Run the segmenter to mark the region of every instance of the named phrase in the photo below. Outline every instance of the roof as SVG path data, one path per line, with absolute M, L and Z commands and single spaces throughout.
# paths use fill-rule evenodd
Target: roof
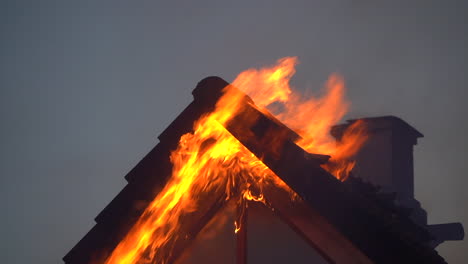
M 280 139 L 283 145 L 280 155 L 274 155 L 268 140 L 255 140 L 244 132 L 262 133 L 266 128 L 259 129 L 258 124 L 245 122 L 241 112 L 226 127 L 239 141 L 258 157 L 300 196 L 299 203 L 292 206 L 286 205 L 275 188 L 271 188 L 267 198 L 280 216 L 299 232 L 306 233 L 308 240 L 334 263 L 446 263 L 435 250 L 427 245 L 428 236 L 427 232 L 412 222 L 408 217 L 383 203 L 371 192 L 361 192 L 347 184 L 339 181 L 319 166 L 327 160 L 320 156 L 310 155 L 293 143 L 293 133 L 274 133 L 268 136 L 283 135 Z M 102 263 L 133 225 L 151 200 L 158 194 L 171 174 L 172 165 L 169 159 L 170 153 L 177 146 L 180 136 L 191 131 L 194 122 L 202 115 L 212 110 L 221 95 L 221 91 L 228 83 L 217 77 L 210 77 L 201 81 L 193 92 L 194 100 L 169 126 L 159 137 L 160 141 L 125 177 L 128 183 L 124 188 L 96 218 L 96 224 L 76 246 L 63 258 L 66 263 Z M 196 225 L 186 229 L 188 234 L 193 237 L 222 205 L 220 194 L 215 194 L 211 200 L 207 198 L 206 208 L 196 218 Z M 278 131 L 284 131 L 289 128 L 259 111 L 255 113 L 255 107 L 248 103 L 249 111 L 257 114 L 262 126 Z M 322 235 L 320 240 L 315 236 L 320 227 L 331 232 L 335 236 Z M 175 241 L 175 250 L 183 250 L 189 241 Z M 355 259 L 345 259 L 344 251 Z M 346 250 L 340 250 L 343 245 L 348 245 Z M 172 259 L 176 258 L 178 254 L 172 254 Z M 303 209 L 294 211 L 295 206 Z M 315 222 L 319 227 L 310 226 Z M 391 117 L 392 122 L 400 122 Z M 336 241 L 329 238 L 335 237 Z

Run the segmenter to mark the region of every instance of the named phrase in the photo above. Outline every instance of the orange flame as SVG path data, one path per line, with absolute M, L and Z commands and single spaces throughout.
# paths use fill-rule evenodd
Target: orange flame
M 335 74 L 331 75 L 325 86 L 325 96 L 318 98 L 311 97 L 307 98 L 292 89 L 289 85 L 289 81 L 295 72 L 295 66 L 298 62 L 296 57 L 289 57 L 278 60 L 275 66 L 259 70 L 250 69 L 240 74 L 232 84 L 251 96 L 255 103 L 261 107 L 267 107 L 274 103 L 281 103 L 283 107 L 282 111 L 276 113 L 276 117 L 302 137 L 295 143 L 310 153 L 331 155 L 330 164 L 324 167 L 340 180 L 345 180 L 354 165 L 349 159 L 357 152 L 364 143 L 366 139 L 365 125 L 361 122 L 357 122 L 348 129 L 339 144 L 330 134 L 330 128 L 339 122 L 346 113 L 350 105 L 344 98 L 345 90 L 343 78 Z
M 142 215 L 126 236 L 117 246 L 105 262 L 107 264 L 147 263 L 156 258 L 164 246 L 175 236 L 179 234 L 181 217 L 196 210 L 200 206 L 197 199 L 200 194 L 217 190 L 224 190 L 228 200 L 234 196 L 234 188 L 240 188 L 241 199 L 266 203 L 262 194 L 262 185 L 272 183 L 290 189 L 273 172 L 251 153 L 223 127 L 238 110 L 243 95 L 232 89 L 225 89 L 226 92 L 218 102 L 215 111 L 199 119 L 194 126 L 194 132 L 183 135 L 180 140 L 178 148 L 170 154 L 173 167 L 172 175 L 164 188 L 149 205 Z M 259 70 L 251 69 L 240 74 L 232 84 L 250 96 L 259 107 L 263 108 L 275 103 L 283 104 L 283 110 L 276 117 L 303 137 L 295 143 L 308 152 L 332 155 L 331 163 L 323 167 L 339 179 L 345 179 L 354 164 L 348 160 L 360 147 L 365 139 L 361 124 L 354 125 L 353 130 L 362 132 L 344 134 L 342 142 L 338 145 L 329 133 L 330 127 L 338 122 L 346 112 L 348 104 L 344 99 L 344 87 L 342 79 L 333 75 L 326 84 L 326 94 L 319 99 L 312 98 L 304 99 L 289 86 L 289 80 L 294 75 L 297 58 L 289 57 L 279 60 L 275 66 Z M 241 227 L 236 224 L 236 233 Z

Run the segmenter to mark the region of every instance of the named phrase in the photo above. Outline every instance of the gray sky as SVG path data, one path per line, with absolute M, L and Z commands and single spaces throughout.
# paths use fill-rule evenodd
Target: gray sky
M 392 114 L 401 117 L 424 134 L 415 151 L 416 196 L 428 212 L 430 223 L 461 221 L 468 227 L 467 157 L 468 132 L 466 100 L 468 87 L 468 36 L 467 23 L 468 5 L 465 1 L 351 0 L 303 1 L 257 1 L 137 1 L 2 1 L 0 5 L 0 66 L 1 164 L 0 168 L 1 228 L 0 255 L 3 263 L 60 263 L 62 258 L 94 224 L 94 218 L 125 185 L 124 176 L 158 141 L 157 136 L 192 100 L 191 91 L 199 80 L 210 75 L 218 75 L 229 81 L 244 69 L 270 64 L 284 56 L 299 56 L 300 64 L 292 85 L 302 89 L 318 89 L 330 73 L 339 72 L 345 77 L 352 106 L 349 118 Z M 461 263 L 468 258 L 468 242 L 449 242 L 437 248 L 449 263 Z

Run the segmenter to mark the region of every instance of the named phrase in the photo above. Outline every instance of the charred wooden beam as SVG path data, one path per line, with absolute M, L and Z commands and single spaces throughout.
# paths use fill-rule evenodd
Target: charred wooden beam
M 247 247 L 248 243 L 247 242 L 247 228 L 248 210 L 246 201 L 242 199 L 240 203 L 237 208 L 236 227 L 236 264 L 247 264 L 247 251 L 248 253 Z

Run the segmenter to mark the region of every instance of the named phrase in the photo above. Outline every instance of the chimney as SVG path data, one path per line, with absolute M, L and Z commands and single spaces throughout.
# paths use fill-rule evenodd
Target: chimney
M 360 118 L 366 126 L 369 137 L 364 145 L 353 158 L 356 162 L 355 166 L 352 171 L 353 175 L 373 184 L 380 187 L 382 192 L 396 194 L 396 203 L 401 206 L 411 209 L 411 213 L 410 217 L 417 224 L 426 228 L 431 234 L 433 238 L 431 245 L 434 247 L 447 240 L 462 240 L 464 236 L 463 226 L 459 223 L 452 223 L 433 225 L 428 225 L 427 217 L 427 213 L 421 206 L 414 196 L 414 181 L 413 148 L 417 143 L 418 138 L 424 137 L 421 133 L 400 118 L 393 116 L 382 116 L 383 117 Z M 353 120 L 349 120 L 344 124 L 333 126 L 330 133 L 340 142 L 345 130 L 358 119 Z
M 399 118 L 392 116 L 365 118 L 362 119 L 367 127 L 369 135 L 367 142 L 355 156 L 356 164 L 353 170 L 354 175 L 381 187 L 384 192 L 397 192 L 398 200 L 404 204 L 410 200 L 414 200 L 414 179 L 413 156 L 413 146 L 417 144 L 417 139 L 423 137 L 421 133 Z M 348 120 L 346 124 L 339 125 L 332 127 L 331 134 L 338 140 L 340 140 L 345 129 L 358 120 Z

